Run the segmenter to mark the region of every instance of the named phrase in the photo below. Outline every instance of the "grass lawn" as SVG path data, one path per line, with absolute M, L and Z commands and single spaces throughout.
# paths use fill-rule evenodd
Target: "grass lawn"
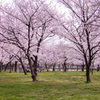
M 40 81 L 36 82 L 32 82 L 31 75 L 29 72 L 28 75 L 24 75 L 23 73 L 16 74 L 18 73 L 12 72 L 13 73 L 5 72 L 1 72 L 0 75 L 0 100 L 100 100 L 100 72 L 94 72 L 94 75 L 91 75 L 91 77 L 92 83 L 88 83 L 87 85 L 86 81 L 85 72 L 77 72 L 73 71 L 67 72 L 47 72 L 43 71 L 45 72 L 38 73 L 37 79 Z

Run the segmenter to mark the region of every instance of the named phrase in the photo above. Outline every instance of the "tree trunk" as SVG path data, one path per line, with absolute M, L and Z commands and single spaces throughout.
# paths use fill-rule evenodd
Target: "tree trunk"
M 32 71 L 32 76 L 33 82 L 37 81 L 36 76 Z
M 77 72 L 78 70 L 78 64 L 77 66 Z
M 47 71 L 48 72 L 49 72 L 48 68 L 46 63 L 45 62 L 45 67 Z
M 63 65 L 64 71 L 65 73 L 67 71 L 67 67 L 65 61 Z
M 0 73 L 2 71 L 1 64 L 0 66 Z
M 33 64 L 34 69 L 34 73 L 36 77 L 37 75 L 37 69 L 38 65 L 37 60 L 37 56 L 35 56 L 34 65 Z
M 10 71 L 9 73 L 13 72 L 12 71 L 11 64 L 11 61 L 9 65 Z
M 14 64 L 15 68 L 15 73 L 17 70 L 17 61 L 15 61 L 15 66 Z
M 51 71 L 55 71 L 55 65 L 57 64 L 53 64 L 53 70 Z
M 3 66 L 2 62 L 0 62 L 0 73 L 2 70 L 2 66 Z
M 97 71 L 97 73 L 100 69 L 99 65 L 98 64 Z
M 91 82 L 90 77 L 90 71 L 89 66 L 86 66 L 86 77 L 87 81 L 85 82 L 90 83 Z
M 34 82 L 38 80 L 36 79 L 37 73 L 37 66 L 35 66 L 36 62 L 35 62 L 37 57 L 35 55 L 35 59 L 34 61 L 32 57 L 30 58 L 28 55 L 28 60 L 31 72 L 32 81 Z M 33 64 L 32 63 L 33 60 Z
M 0 73 L 3 69 L 3 64 L 4 63 L 0 62 Z
M 27 75 L 27 72 L 23 63 L 21 58 L 19 58 L 19 60 L 21 64 L 25 75 Z
M 84 63 L 82 66 L 82 72 L 84 72 Z
M 65 73 L 67 71 L 67 67 L 65 65 Z
M 34 69 L 30 63 L 29 66 L 30 64 L 31 74 L 32 80 L 33 82 L 37 81 L 36 76 L 34 72 Z
M 49 70 L 46 64 L 47 73 L 48 71 L 49 73 Z

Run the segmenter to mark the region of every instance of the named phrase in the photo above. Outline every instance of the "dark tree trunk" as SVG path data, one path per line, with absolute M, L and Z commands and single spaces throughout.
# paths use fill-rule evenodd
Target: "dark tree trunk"
M 3 68 L 1 67 L 3 67 L 3 63 L 1 61 L 0 63 L 0 72 L 1 72 Z
M 97 73 L 100 69 L 99 65 L 98 64 L 97 71 Z
M 3 64 L 4 63 L 0 62 L 0 73 L 3 69 Z
M 35 74 L 32 74 L 32 78 L 33 82 L 37 81 L 36 76 Z
M 78 64 L 77 66 L 77 72 L 78 70 Z
M 82 66 L 82 72 L 84 72 L 84 63 Z
M 2 71 L 1 64 L 0 66 L 0 73 Z
M 15 66 L 14 64 L 15 68 L 15 73 L 17 70 L 17 61 L 15 61 Z
M 53 64 L 53 71 L 55 71 L 55 65 L 57 64 Z
M 68 71 L 67 70 L 66 61 L 64 61 L 63 68 L 64 68 L 64 72 Z
M 64 73 L 65 71 L 66 73 L 67 69 L 66 65 L 62 65 L 64 66 Z
M 37 56 L 33 56 L 35 57 L 35 61 L 31 56 L 31 59 L 28 55 L 28 59 L 31 72 L 31 75 L 33 82 L 37 81 L 36 77 L 37 75 Z M 33 60 L 33 65 L 32 63 Z
M 90 67 L 88 66 L 86 66 L 86 77 L 87 81 L 85 82 L 90 83 L 91 82 L 90 77 Z
M 46 63 L 45 62 L 45 67 L 47 71 L 48 72 L 49 72 L 48 68 Z
M 47 73 L 48 71 L 49 73 L 49 70 L 46 64 Z
M 67 59 L 68 58 L 64 57 L 65 59 L 63 65 L 64 72 L 68 71 L 67 70 L 67 68 L 66 63 Z
M 31 73 L 32 75 L 33 82 L 37 81 L 36 76 L 35 70 L 36 71 L 37 70 L 33 69 Z
M 9 74 L 10 73 L 12 72 L 12 67 L 11 69 L 12 65 L 11 67 L 11 61 L 9 65 L 10 70 Z
M 37 81 L 36 76 L 33 69 L 32 71 L 31 69 L 31 75 L 33 82 Z
M 32 65 L 31 59 L 28 58 L 29 64 L 30 67 L 32 80 L 33 82 L 36 81 L 36 76 L 34 72 L 34 67 Z
M 49 69 L 47 67 L 47 72 L 49 72 Z
M 19 58 L 19 60 L 21 64 L 25 75 L 27 75 L 27 72 L 23 63 L 21 58 Z
M 36 77 L 37 75 L 37 69 L 38 65 L 37 60 L 37 56 L 35 56 L 34 65 L 33 64 L 34 69 L 34 73 Z
M 36 78 L 36 76 L 34 72 L 34 66 L 32 66 L 32 63 L 30 58 L 29 60 L 28 58 L 30 67 L 32 80 L 33 82 L 37 81 Z

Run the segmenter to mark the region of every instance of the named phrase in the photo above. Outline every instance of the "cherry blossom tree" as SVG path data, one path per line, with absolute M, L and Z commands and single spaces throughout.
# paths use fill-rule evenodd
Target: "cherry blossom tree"
M 4 70 L 2 69 L 6 70 L 6 66 L 4 66 L 10 64 L 10 63 L 14 58 L 15 57 L 12 58 L 9 52 L 10 51 L 6 51 L 7 49 L 6 50 L 3 48 L 7 48 L 8 45 L 9 48 L 9 43 L 7 46 L 6 44 L 2 43 L 0 45 L 0 55 L 1 53 L 0 62 L 0 69 Z M 11 58 L 11 59 L 10 60 L 10 58 Z M 10 69 L 11 69 L 11 68 L 10 67 Z M 11 71 L 10 70 L 10 72 L 11 72 Z
M 25 75 L 27 75 L 27 73 L 25 69 L 25 67 L 22 61 L 23 58 L 25 57 L 21 51 L 20 52 L 18 48 L 16 48 L 16 46 L 9 44 L 2 43 L 1 47 L 0 45 L 1 49 L 0 50 L 2 55 L 1 60 L 2 64 L 6 65 L 5 66 L 4 70 L 5 72 L 8 66 L 10 70 L 10 74 L 14 67 L 14 61 L 16 63 L 15 66 L 15 72 L 17 69 L 17 65 L 16 61 L 19 61 L 21 64 Z
M 71 15 L 71 16 L 70 20 L 66 22 L 62 25 L 66 31 L 66 35 L 64 32 L 63 36 L 71 42 L 72 47 L 75 51 L 79 52 L 82 57 L 83 61 L 84 60 L 86 68 L 86 73 L 87 83 L 90 82 L 91 82 L 90 75 L 90 68 L 93 61 L 98 54 L 98 53 L 100 50 L 100 19 L 99 15 L 100 16 L 98 12 L 100 11 L 100 1 L 98 0 L 74 0 L 68 1 L 70 0 L 60 0 L 63 4 L 64 6 L 68 8 Z
M 67 44 L 65 44 L 62 42 L 58 42 L 58 44 L 52 44 L 47 47 L 46 45 L 41 52 L 43 52 L 41 54 L 43 55 L 39 56 L 40 61 L 45 65 L 47 65 L 45 66 L 49 65 L 47 66 L 52 65 L 50 68 L 52 68 L 52 71 L 55 71 L 55 68 L 59 68 L 59 72 L 60 70 L 59 66 L 62 65 L 65 72 L 67 71 L 67 63 L 70 63 L 71 61 L 71 56 L 69 46 L 68 48 Z M 46 68 L 48 72 L 48 68 L 46 66 Z
M 0 29 L 0 37 L 1 37 L 0 41 L 6 43 L 8 43 L 15 46 L 19 49 L 19 51 L 23 52 L 24 56 L 27 60 L 29 64 L 31 71 L 31 73 L 33 81 L 37 81 L 36 77 L 37 75 L 38 58 L 38 54 L 41 48 L 42 43 L 49 37 L 50 37 L 54 36 L 55 28 L 56 30 L 55 26 L 57 25 L 55 20 L 48 12 L 53 14 L 44 2 L 35 0 L 24 0 L 17 1 L 19 0 L 14 0 L 14 3 L 12 7 L 6 6 L 5 7 L 1 6 L 1 9 L 0 9 L 2 13 L 1 12 Z M 19 58 L 21 63 L 22 63 L 21 58 Z

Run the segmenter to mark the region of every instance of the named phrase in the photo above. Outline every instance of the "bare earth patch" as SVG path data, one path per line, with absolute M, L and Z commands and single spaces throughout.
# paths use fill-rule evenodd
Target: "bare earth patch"
M 72 76 L 72 78 L 84 78 L 84 76 Z

